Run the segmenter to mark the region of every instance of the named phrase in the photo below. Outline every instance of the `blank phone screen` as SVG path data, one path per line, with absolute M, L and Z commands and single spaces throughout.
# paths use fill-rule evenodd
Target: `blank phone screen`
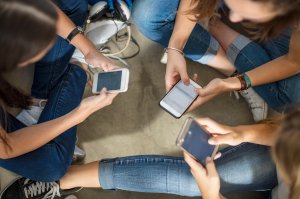
M 107 88 L 108 92 L 110 90 L 120 90 L 121 85 L 122 71 L 114 71 L 116 72 L 111 72 L 99 73 L 98 76 L 97 91 L 101 91 L 104 87 Z
M 188 108 L 198 95 L 194 90 L 196 88 L 191 84 L 190 84 L 187 86 L 181 81 L 176 84 L 166 96 L 163 100 L 166 103 L 177 112 L 181 114 L 183 114 L 186 110 Z
M 184 140 L 182 146 L 184 149 L 192 155 L 199 161 L 203 164 L 205 164 L 205 161 L 206 157 L 210 157 L 212 154 L 214 150 L 215 146 L 209 144 L 208 141 L 211 136 L 207 133 L 194 121 L 192 121 L 192 122 Z

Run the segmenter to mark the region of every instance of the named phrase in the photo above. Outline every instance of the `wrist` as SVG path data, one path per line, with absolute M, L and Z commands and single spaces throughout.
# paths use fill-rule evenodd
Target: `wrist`
M 97 51 L 96 48 L 92 42 L 82 34 L 78 34 L 71 42 L 71 44 L 75 46 L 77 48 L 83 53 L 84 57 L 85 57 L 89 54 L 94 51 Z
M 86 103 L 80 103 L 80 105 L 75 109 L 76 115 L 77 113 L 80 117 L 80 123 L 86 120 L 87 117 L 92 114 L 92 112 L 89 107 L 84 104 Z
M 168 47 L 172 47 L 180 50 L 183 51 L 184 48 L 187 40 L 188 39 L 182 38 L 171 37 L 170 41 L 169 42 Z
M 230 77 L 226 79 L 224 79 L 224 84 L 226 91 L 236 91 L 241 89 L 241 84 L 240 80 L 236 77 Z

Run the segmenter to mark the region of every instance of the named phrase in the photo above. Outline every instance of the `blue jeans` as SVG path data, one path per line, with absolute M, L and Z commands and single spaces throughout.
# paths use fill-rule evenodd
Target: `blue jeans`
M 80 104 L 87 79 L 86 74 L 80 67 L 69 63 L 70 57 L 75 49 L 59 36 L 53 47 L 41 61 L 36 64 L 35 69 L 34 80 L 32 88 L 32 95 L 38 98 L 49 99 L 39 119 L 38 123 L 42 123 L 62 116 L 70 112 Z M 68 130 L 45 145 L 35 150 L 23 155 L 13 158 L 4 160 L 0 158 L 0 166 L 30 179 L 40 181 L 55 181 L 60 179 L 67 171 L 72 161 L 76 139 L 76 127 L 73 127 Z M 87 5 L 85 1 L 77 0 L 58 1 L 58 6 L 78 25 L 82 24 L 86 13 L 83 9 L 87 9 Z M 12 116 L 8 116 L 8 133 L 27 127 L 23 124 Z
M 158 1 L 148 0 L 134 2 L 132 17 L 133 22 L 142 33 L 147 37 L 167 48 L 174 26 L 175 18 L 179 3 L 179 0 L 162 0 Z M 234 65 L 239 72 L 245 72 L 251 70 L 279 57 L 288 53 L 291 30 L 287 30 L 276 38 L 266 41 L 267 42 L 256 43 L 241 35 L 232 43 L 226 53 L 228 58 Z M 254 87 L 255 91 L 266 101 L 269 106 L 278 111 L 283 111 L 287 106 L 299 103 L 300 101 L 300 74 L 274 83 Z M 214 57 L 216 55 L 219 48 L 219 44 L 213 36 L 205 29 L 201 25 L 197 24 L 192 32 L 184 49 L 185 57 L 204 64 L 208 64 Z
M 102 160 L 99 164 L 99 181 L 103 189 L 115 189 L 141 192 L 166 193 L 187 196 L 200 196 L 201 194 L 197 185 L 190 171 L 189 167 L 181 157 L 173 157 L 149 155 L 147 156 L 136 156 Z M 222 156 L 215 161 L 216 166 L 221 179 L 221 192 L 223 193 L 258 190 L 262 191 L 273 189 L 277 184 L 277 178 L 276 169 L 271 157 L 269 147 L 253 144 L 245 143 L 235 147 L 230 147 L 222 150 Z
M 43 59 L 35 64 L 34 79 L 31 91 L 31 96 L 40 99 L 48 99 L 50 91 L 55 87 L 62 78 L 65 73 L 67 69 L 67 65 L 75 49 L 73 45 L 71 45 L 64 39 L 59 36 L 57 36 L 55 44 L 43 58 Z M 86 0 L 54 0 L 57 6 L 78 26 L 82 26 L 87 15 L 88 5 Z

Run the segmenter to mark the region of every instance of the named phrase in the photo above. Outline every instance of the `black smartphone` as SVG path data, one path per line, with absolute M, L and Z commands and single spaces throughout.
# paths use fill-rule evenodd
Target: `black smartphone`
M 201 163 L 205 165 L 205 158 L 210 157 L 214 158 L 218 150 L 218 146 L 211 145 L 207 142 L 212 136 L 204 129 L 192 118 L 187 118 L 180 132 L 176 141 L 176 145 L 196 159 Z

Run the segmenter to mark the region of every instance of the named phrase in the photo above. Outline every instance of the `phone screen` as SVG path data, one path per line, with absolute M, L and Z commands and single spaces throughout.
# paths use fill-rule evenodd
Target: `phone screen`
M 108 91 L 113 90 L 120 90 L 121 85 L 122 71 L 115 71 L 113 72 L 108 72 L 100 73 L 98 74 L 97 91 L 100 92 L 104 87 L 107 88 Z
M 195 99 L 198 95 L 194 90 L 195 88 L 192 84 L 186 85 L 181 81 L 176 84 L 166 96 L 163 100 L 166 104 L 167 104 L 178 113 L 181 115 L 182 115 Z
M 209 144 L 208 141 L 211 136 L 200 127 L 197 122 L 193 120 L 191 123 L 190 127 L 182 143 L 181 147 L 185 149 L 186 151 L 192 155 L 199 161 L 203 164 L 205 164 L 205 161 L 206 157 L 211 157 L 214 151 L 215 147 L 215 146 Z

